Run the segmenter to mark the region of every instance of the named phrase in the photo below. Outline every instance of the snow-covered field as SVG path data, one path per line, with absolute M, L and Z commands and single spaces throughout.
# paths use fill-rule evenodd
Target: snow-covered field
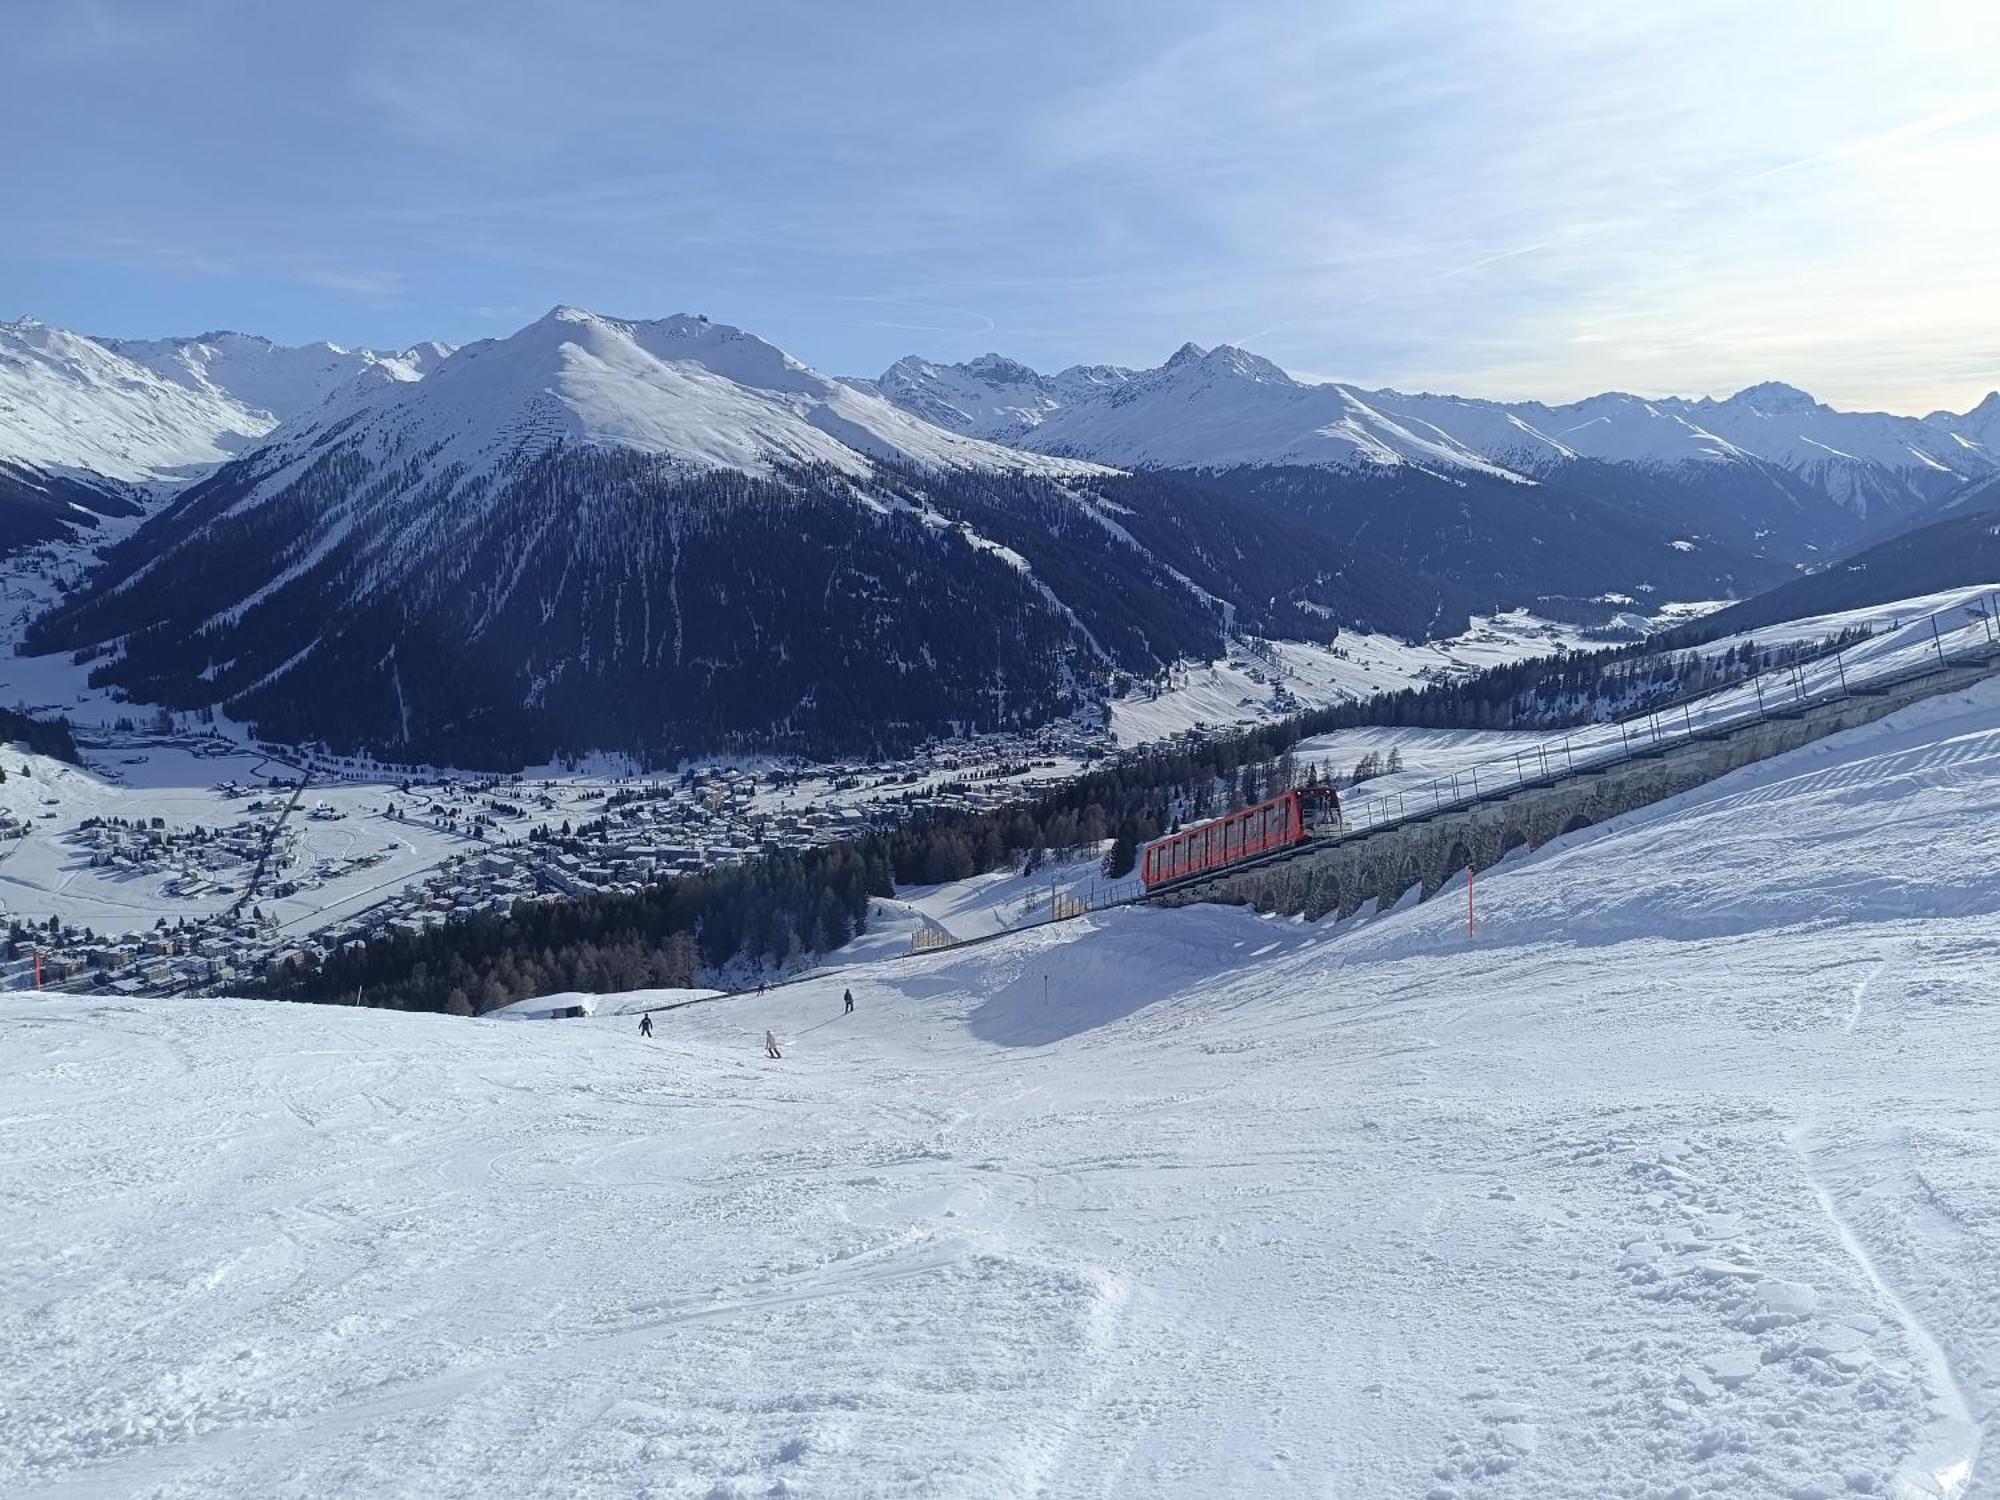
M 2000 683 L 1984 684 L 1563 840 L 1481 876 L 1479 937 L 1466 937 L 1463 890 L 1377 918 L 1317 927 L 1225 909 L 1120 910 L 959 951 L 855 965 L 820 982 L 663 1013 L 648 1044 L 629 1016 L 523 1024 L 229 1002 L 0 997 L 0 1091 L 8 1132 L 0 1193 L 0 1492 L 30 1496 L 687 1495 L 1953 1496 L 2000 1495 L 1993 1434 L 2000 1405 L 2000 962 Z
M 1174 687 L 1152 698 L 1141 693 L 1116 700 L 1111 707 L 1112 735 L 1124 747 L 1164 739 L 1185 730 L 1255 724 L 1308 708 L 1362 698 L 1525 658 L 1590 646 L 1578 629 L 1517 610 L 1475 620 L 1463 636 L 1412 645 L 1394 637 L 1346 630 L 1331 647 L 1301 642 L 1259 642 L 1269 658 L 1239 650 L 1221 661 L 1186 668 Z M 1292 701 L 1277 701 L 1273 691 L 1282 687 Z
M 0 842 L 0 912 L 37 921 L 56 914 L 69 923 L 115 934 L 229 907 L 248 867 L 177 894 L 178 860 L 146 873 L 90 864 L 90 853 L 70 837 L 84 818 L 164 819 L 173 829 L 271 823 L 277 812 L 245 810 L 255 797 L 279 800 L 285 795 L 266 791 L 265 776 L 295 777 L 294 769 L 253 754 L 206 756 L 169 746 L 96 756 L 101 772 L 15 751 L 0 753 L 9 780 L 0 785 L 0 806 L 31 823 L 24 838 Z M 299 878 L 320 867 L 381 855 L 380 861 L 328 879 L 288 897 L 262 899 L 265 911 L 284 928 L 308 928 L 331 922 L 376 903 L 449 857 L 483 848 L 479 841 L 421 822 L 383 816 L 388 805 L 416 806 L 389 787 L 331 784 L 312 788 L 286 826 L 299 840 L 292 861 L 275 873 Z M 254 797 L 228 797 L 214 789 L 224 780 L 235 780 Z M 306 811 L 321 802 L 341 817 L 315 820 Z
M 936 885 L 899 888 L 896 897 L 872 899 L 868 930 L 831 960 L 834 966 L 908 955 L 919 932 L 951 942 L 981 940 L 1049 920 L 1059 901 L 1093 906 L 1138 890 L 1136 879 L 1108 882 L 1102 871 L 1103 854 L 1109 849 L 1109 840 L 1087 857 L 1046 864 L 1030 874 L 1012 868 Z

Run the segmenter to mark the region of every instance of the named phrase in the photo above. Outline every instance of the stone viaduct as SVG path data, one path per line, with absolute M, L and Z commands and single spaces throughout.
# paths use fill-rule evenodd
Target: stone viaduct
M 1502 792 L 1406 819 L 1162 893 L 1153 901 L 1170 906 L 1212 901 L 1316 919 L 1330 914 L 1349 915 L 1372 898 L 1384 910 L 1415 886 L 1426 900 L 1461 870 L 1489 868 L 1516 847 L 1535 848 L 1554 838 L 1693 789 L 1737 769 L 1878 718 L 1924 698 L 1963 688 L 2000 670 L 2000 650 L 1948 662 L 1900 680 L 1855 686 L 1848 695 L 1773 712 L 1746 723 L 1730 724 L 1617 760 L 1516 785 Z

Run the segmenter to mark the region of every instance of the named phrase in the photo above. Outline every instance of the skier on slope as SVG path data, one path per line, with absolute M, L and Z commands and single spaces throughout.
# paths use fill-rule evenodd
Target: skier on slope
M 778 1042 L 773 1033 L 767 1029 L 765 1039 L 766 1056 L 771 1059 L 781 1059 L 781 1053 Z
M 650 1039 L 653 1033 L 653 1028 L 649 1013 L 642 1013 L 639 1030 L 642 1037 Z
M 844 991 L 844 1010 L 843 1014 L 853 1014 L 855 1007 L 854 999 L 850 989 Z

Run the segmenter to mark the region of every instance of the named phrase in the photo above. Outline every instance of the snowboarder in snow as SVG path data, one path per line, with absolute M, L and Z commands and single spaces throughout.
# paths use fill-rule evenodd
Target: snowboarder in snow
M 844 991 L 844 1014 L 852 1014 L 855 1008 L 854 999 L 850 989 Z
M 653 1033 L 653 1028 L 649 1014 L 642 1013 L 639 1030 L 642 1037 L 650 1039 Z
M 767 1029 L 765 1040 L 766 1056 L 771 1059 L 780 1059 L 782 1055 L 777 1040 L 772 1032 Z

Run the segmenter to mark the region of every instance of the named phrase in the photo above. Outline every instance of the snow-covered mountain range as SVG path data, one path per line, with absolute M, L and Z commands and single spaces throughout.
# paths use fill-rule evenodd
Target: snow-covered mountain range
M 1089 463 L 1029 453 L 936 427 L 878 396 L 817 373 L 761 338 L 695 315 L 626 322 L 565 305 L 506 338 L 480 341 L 436 362 L 421 385 L 399 379 L 377 382 L 348 401 L 319 406 L 269 441 L 265 463 L 311 448 L 333 424 L 365 426 L 371 457 L 415 463 L 426 478 L 452 473 L 456 485 L 469 484 L 500 466 L 555 445 L 617 449 L 658 456 L 693 470 L 730 470 L 757 475 L 819 464 L 858 477 L 884 459 L 933 467 L 1069 475 L 1098 471 Z
M 521 764 L 572 751 L 791 747 L 841 752 L 908 742 L 958 725 L 1029 726 L 1085 702 L 1118 674 L 1150 674 L 1185 656 L 1213 656 L 1232 625 L 1296 639 L 1361 624 L 1412 636 L 1459 631 L 1480 597 L 1246 501 L 960 435 L 811 369 L 755 336 L 693 316 L 629 322 L 562 306 L 511 336 L 458 348 L 416 380 L 378 364 L 194 487 L 113 553 L 88 590 L 40 622 L 38 649 L 103 648 L 102 678 L 149 702 L 224 706 L 273 734 L 465 764 Z M 1647 560 L 1669 570 L 1683 561 L 1660 544 Z
M 1724 399 L 1649 398 L 1610 392 L 1565 405 L 1495 401 L 1300 381 L 1266 359 L 1236 347 L 1185 345 L 1157 369 L 1078 366 L 1047 376 L 996 354 L 953 365 L 905 357 L 875 380 L 856 382 L 941 426 L 1040 452 L 1066 454 L 1117 466 L 1214 470 L 1259 466 L 1383 469 L 1407 466 L 1444 474 L 1547 480 L 1585 461 L 1633 467 L 1693 484 L 1709 483 L 1718 471 L 1778 471 L 1802 481 L 1827 499 L 1864 518 L 1934 501 L 1957 488 L 2000 472 L 2000 391 L 1966 413 L 1937 412 L 1923 418 L 1837 410 L 1788 385 L 1766 382 Z
M 192 338 L 141 340 L 102 338 L 97 342 L 178 385 L 283 420 L 313 409 L 342 387 L 373 370 L 394 381 L 415 381 L 454 352 L 451 345 L 430 341 L 393 353 L 322 342 L 297 346 L 278 345 L 262 336 L 215 330 Z
M 367 371 L 379 371 L 397 380 L 414 380 L 450 351 L 445 346 L 427 343 L 396 355 L 323 343 L 288 348 L 255 336 L 220 331 L 182 339 L 138 340 L 97 339 L 24 318 L 0 325 L 0 463 L 45 473 L 139 484 L 185 484 L 256 444 L 283 421 L 311 409 Z
M 37 650 L 93 650 L 100 679 L 146 702 L 223 707 L 274 736 L 462 764 L 522 764 L 589 750 L 864 752 L 971 725 L 1023 727 L 1088 702 L 1114 681 L 1217 652 L 1227 632 L 1316 640 L 1357 625 L 1413 638 L 1453 633 L 1482 608 L 1633 592 L 1678 599 L 1749 595 L 1785 579 L 1818 548 L 1855 538 L 1880 510 L 1909 518 L 2000 473 L 2000 396 L 1965 416 L 1912 419 L 1837 413 L 1786 387 L 1760 387 L 1723 402 L 1652 402 L 1612 395 L 1562 408 L 1368 392 L 1303 382 L 1245 350 L 1184 348 L 1156 371 L 1082 366 L 1048 377 L 995 356 L 952 367 L 903 360 L 878 382 L 832 380 L 752 334 L 693 315 L 629 321 L 562 306 L 508 337 L 387 354 L 323 345 L 289 349 L 237 333 L 164 341 L 95 340 L 29 322 L 7 326 L 0 375 L 0 500 L 58 525 L 76 483 L 119 486 L 129 514 L 183 488 L 32 633 Z

